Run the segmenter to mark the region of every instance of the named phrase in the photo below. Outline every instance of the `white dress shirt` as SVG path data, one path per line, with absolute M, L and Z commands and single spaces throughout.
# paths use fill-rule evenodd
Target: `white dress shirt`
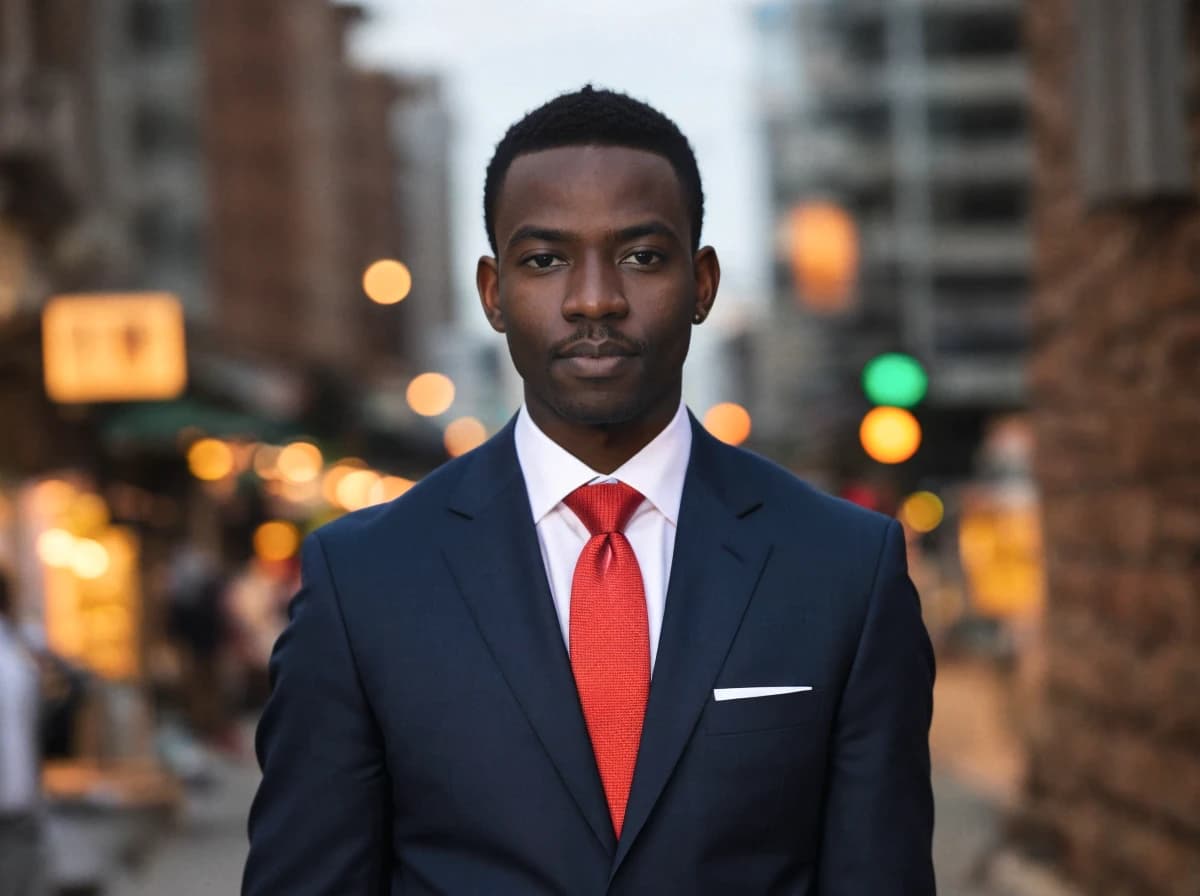
M 39 685 L 36 665 L 19 640 L 13 626 L 6 620 L 0 617 L 0 815 L 25 813 L 35 808 L 38 798 L 40 773 L 37 739 L 38 694 Z
M 692 432 L 685 406 L 681 404 L 673 419 L 652 441 L 610 475 L 598 473 L 553 441 L 535 425 L 524 406 L 519 410 L 514 432 L 516 453 L 523 474 L 549 585 L 565 643 L 569 646 L 569 627 L 571 592 L 575 565 L 591 533 L 562 500 L 581 485 L 619 481 L 637 490 L 645 498 L 623 530 L 634 551 L 641 570 L 647 605 L 651 671 L 654 666 L 661 631 L 684 481 L 692 443 Z

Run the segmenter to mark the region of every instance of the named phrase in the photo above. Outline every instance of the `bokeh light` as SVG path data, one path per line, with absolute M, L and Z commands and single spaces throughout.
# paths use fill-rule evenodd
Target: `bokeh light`
M 353 470 L 341 478 L 336 487 L 336 494 L 337 504 L 348 511 L 353 511 L 372 505 L 372 492 L 381 478 L 378 473 L 371 470 Z
M 74 540 L 69 563 L 71 569 L 78 577 L 91 580 L 101 578 L 109 568 L 110 560 L 108 552 L 102 544 L 92 539 L 78 538 Z
M 417 376 L 410 383 L 406 392 L 407 402 L 414 412 L 423 416 L 436 416 L 445 412 L 453 403 L 455 395 L 455 387 L 450 378 L 440 373 L 428 372 Z
M 476 418 L 468 416 L 456 419 L 447 425 L 444 434 L 444 443 L 449 456 L 457 457 L 470 451 L 482 444 L 487 439 L 487 433 L 483 424 Z
M 873 459 L 881 463 L 890 464 L 902 463 L 912 457 L 920 446 L 922 435 L 920 424 L 908 410 L 894 407 L 878 407 L 866 414 L 860 426 L 860 440 L 865 451 Z
M 33 488 L 33 501 L 38 512 L 47 516 L 52 516 L 62 511 L 74 497 L 76 490 L 70 483 L 62 480 L 48 479 L 40 482 Z
M 224 442 L 211 438 L 202 438 L 191 445 L 188 450 L 187 457 L 189 469 L 195 477 L 204 481 L 218 481 L 229 475 L 233 469 L 234 460 L 232 451 Z
M 101 496 L 93 493 L 81 493 L 69 505 L 66 516 L 68 525 L 74 532 L 82 534 L 89 534 L 97 532 L 107 526 L 110 520 L 110 514 L 108 506 Z
M 898 516 L 904 524 L 914 531 L 922 534 L 930 532 L 937 528 L 943 522 L 945 510 L 942 500 L 934 493 L 927 491 L 919 491 L 906 498 L 902 504 Z
M 282 450 L 279 446 L 267 444 L 260 444 L 255 447 L 253 457 L 252 465 L 255 472 L 261 479 L 268 480 L 279 477 L 278 460 Z
M 867 398 L 875 404 L 909 408 L 915 406 L 925 397 L 928 386 L 928 377 L 921 364 L 913 357 L 900 353 L 887 353 L 874 358 L 863 368 L 862 385 Z
M 741 445 L 751 433 L 751 417 L 747 410 L 737 403 L 724 402 L 711 407 L 704 416 L 703 424 L 706 430 L 716 438 L 730 445 Z
M 285 446 L 281 451 L 276 462 L 280 475 L 289 482 L 300 484 L 311 482 L 320 474 L 323 464 L 323 458 L 318 446 L 308 442 L 298 441 Z
M 69 567 L 76 539 L 74 535 L 64 529 L 58 528 L 53 528 L 40 533 L 36 543 L 36 551 L 40 560 L 47 566 L 58 568 Z
M 300 542 L 300 532 L 293 523 L 282 520 L 273 520 L 264 523 L 257 528 L 253 536 L 253 544 L 256 556 L 266 561 L 281 561 L 289 559 L 297 552 Z
M 368 266 L 363 276 L 363 290 L 371 300 L 379 304 L 386 305 L 396 304 L 408 296 L 412 286 L 412 278 L 411 273 L 406 265 L 394 259 L 381 259 Z
M 814 201 L 801 204 L 792 210 L 787 223 L 787 238 L 790 260 L 799 298 L 804 305 L 816 311 L 829 312 L 844 310 L 848 305 L 858 266 L 859 246 L 857 229 L 852 218 L 846 210 L 829 202 Z
M 414 485 L 413 481 L 402 477 L 392 476 L 384 476 L 373 485 L 368 495 L 369 502 L 371 505 L 385 503 L 403 495 Z
M 337 490 L 342 479 L 349 473 L 366 468 L 365 462 L 357 458 L 343 458 L 326 470 L 323 476 L 321 486 L 321 494 L 327 504 L 334 505 L 340 505 Z

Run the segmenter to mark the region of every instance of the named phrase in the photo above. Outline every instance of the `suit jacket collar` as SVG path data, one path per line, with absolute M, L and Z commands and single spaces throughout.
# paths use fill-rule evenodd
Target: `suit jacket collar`
M 464 461 L 466 468 L 448 503 L 458 522 L 444 548 L 450 571 L 501 671 L 555 767 L 598 839 L 614 856 L 614 875 L 644 827 L 694 730 L 770 552 L 770 545 L 754 535 L 749 519 L 765 500 L 746 470 L 741 453 L 716 441 L 689 415 L 694 440 L 684 485 L 663 626 L 636 768 L 620 844 L 616 841 L 546 578 L 513 438 L 514 420 Z
M 740 518 L 756 510 L 762 503 L 764 496 L 757 485 L 738 475 L 735 458 L 738 452 L 725 446 L 709 434 L 688 410 L 687 418 L 692 431 L 692 447 L 684 483 L 685 497 L 690 483 L 695 482 L 708 491 L 733 514 Z M 522 477 L 515 447 L 514 432 L 517 419 L 515 414 L 503 428 L 482 446 L 463 459 L 467 466 L 448 502 L 449 508 L 463 517 L 472 518 L 509 487 L 512 477 Z

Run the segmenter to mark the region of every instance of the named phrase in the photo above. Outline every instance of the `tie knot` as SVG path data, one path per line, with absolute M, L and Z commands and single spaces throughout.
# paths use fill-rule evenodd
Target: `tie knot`
M 593 536 L 623 531 L 625 526 L 644 499 L 638 491 L 620 481 L 581 486 L 562 500 L 573 511 Z

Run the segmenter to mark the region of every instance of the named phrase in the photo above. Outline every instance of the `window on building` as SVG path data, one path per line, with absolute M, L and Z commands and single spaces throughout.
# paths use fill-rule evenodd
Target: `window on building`
M 175 2 L 171 0 L 131 0 L 128 10 L 128 33 L 133 46 L 140 51 L 148 53 L 180 46 L 187 42 L 190 29 L 191 4 Z
M 1020 52 L 1022 43 L 1019 8 L 1015 7 L 1010 11 L 998 11 L 994 13 L 975 11 L 968 15 L 951 16 L 943 15 L 932 16 L 924 22 L 924 46 L 926 57 L 932 61 L 964 61 L 1014 57 Z
M 1026 111 L 1022 104 L 1011 102 L 965 104 L 957 103 L 931 103 L 928 112 L 929 130 L 932 138 L 962 142 L 985 141 L 1007 138 L 1023 137 L 1027 127 Z
M 1085 197 L 1094 204 L 1175 196 L 1190 196 L 1194 193 L 1189 162 L 1190 149 L 1186 116 L 1187 53 L 1184 0 L 1157 0 L 1134 3 L 1126 0 L 1078 0 L 1076 95 L 1078 114 L 1077 147 Z
M 189 153 L 197 144 L 196 124 L 186 112 L 161 103 L 143 102 L 135 107 L 132 121 L 134 150 L 143 161 L 164 154 Z

